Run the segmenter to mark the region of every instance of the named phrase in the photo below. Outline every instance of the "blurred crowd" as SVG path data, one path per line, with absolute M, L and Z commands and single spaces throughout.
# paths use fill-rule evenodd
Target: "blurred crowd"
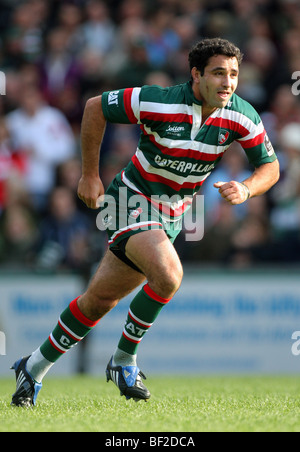
M 221 200 L 213 185 L 216 180 L 242 180 L 252 171 L 240 146 L 235 143 L 226 154 L 219 166 L 207 181 L 201 193 L 205 196 L 205 236 L 200 242 L 184 242 L 184 230 L 176 243 L 182 261 L 204 264 L 224 264 L 238 268 L 268 263 L 279 264 L 300 264 L 300 82 L 300 0 L 141 0 L 0 0 L 0 72 L 5 75 L 5 93 L 2 85 L 0 100 L 0 266 L 41 271 L 74 271 L 87 272 L 101 257 L 106 248 L 106 234 L 96 229 L 96 212 L 88 210 L 76 196 L 80 173 L 80 124 L 86 99 L 107 90 L 151 84 L 167 86 L 188 81 L 190 77 L 187 58 L 190 47 L 201 38 L 219 36 L 233 41 L 245 53 L 237 93 L 250 102 L 260 113 L 281 164 L 281 180 L 269 193 L 235 208 Z M 124 167 L 135 152 L 139 131 L 135 126 L 108 124 L 102 150 L 100 173 L 106 186 L 120 169 Z

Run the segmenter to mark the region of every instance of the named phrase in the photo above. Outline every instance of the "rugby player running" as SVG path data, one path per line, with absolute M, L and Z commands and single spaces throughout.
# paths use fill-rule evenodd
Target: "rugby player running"
M 80 340 L 123 298 L 143 283 L 141 288 L 130 304 L 128 315 L 120 340 L 106 369 L 107 381 L 112 380 L 127 399 L 148 400 L 151 394 L 142 381 L 145 377 L 137 365 L 137 350 L 142 338 L 151 327 L 162 308 L 169 303 L 179 288 L 183 277 L 182 265 L 173 244 L 182 223 L 182 219 L 194 196 L 234 140 L 240 143 L 254 169 L 250 177 L 242 181 L 220 181 L 214 185 L 223 199 L 233 205 L 238 205 L 269 190 L 279 180 L 279 163 L 260 118 L 253 107 L 234 93 L 237 87 L 242 54 L 235 45 L 226 40 L 216 38 L 199 41 L 188 53 L 192 80 L 183 84 L 166 88 L 151 86 L 106 92 L 87 101 L 82 121 L 81 139 L 82 153 L 82 175 L 78 188 L 78 196 L 90 209 L 101 209 L 109 238 L 109 247 L 85 293 L 72 301 L 61 315 L 55 328 L 43 344 L 28 357 L 21 358 L 11 367 L 16 371 L 17 387 L 12 400 L 12 405 L 23 406 L 34 405 L 44 376 L 58 359 Z M 107 121 L 117 123 L 140 124 L 141 134 L 137 150 L 126 168 L 117 175 L 105 193 L 99 174 L 100 149 Z M 130 206 L 130 198 L 139 194 L 146 203 L 147 209 L 134 209 L 134 221 L 124 225 L 118 215 L 118 202 Z M 164 195 L 173 202 L 152 203 L 152 195 Z M 108 194 L 116 203 L 105 208 L 103 202 Z M 132 216 L 133 208 L 123 213 L 127 219 Z

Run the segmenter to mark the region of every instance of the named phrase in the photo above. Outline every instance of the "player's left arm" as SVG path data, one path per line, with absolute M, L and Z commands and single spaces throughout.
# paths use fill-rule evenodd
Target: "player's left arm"
M 228 202 L 233 205 L 237 205 L 246 201 L 252 197 L 261 195 L 268 191 L 272 186 L 276 184 L 279 179 L 280 174 L 278 158 L 272 162 L 263 164 L 255 169 L 250 177 L 241 182 L 236 181 L 224 182 L 218 182 L 214 184 L 214 187 L 219 189 L 220 195 Z

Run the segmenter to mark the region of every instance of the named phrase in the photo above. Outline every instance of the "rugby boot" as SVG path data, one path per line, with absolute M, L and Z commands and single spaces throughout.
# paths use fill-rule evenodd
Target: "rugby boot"
M 149 391 L 145 386 L 142 381 L 142 379 L 146 379 L 145 375 L 143 374 L 137 366 L 113 366 L 113 356 L 107 366 L 106 371 L 107 382 L 113 381 L 120 391 L 120 395 L 125 396 L 127 400 L 133 398 L 137 402 L 141 400 L 148 401 L 151 395 Z
M 42 387 L 42 383 L 37 383 L 26 370 L 26 363 L 30 356 L 22 358 L 15 362 L 11 368 L 11 369 L 15 370 L 16 378 L 16 391 L 13 395 L 11 404 L 12 406 L 27 407 L 35 406 L 38 394 Z

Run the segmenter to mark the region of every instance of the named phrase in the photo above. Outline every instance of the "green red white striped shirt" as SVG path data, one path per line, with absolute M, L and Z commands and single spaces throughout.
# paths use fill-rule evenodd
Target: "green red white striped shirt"
M 273 162 L 277 158 L 260 117 L 254 108 L 234 93 L 226 107 L 217 109 L 202 123 L 202 103 L 196 99 L 193 93 L 191 82 L 166 88 L 155 86 L 144 86 L 140 88 L 131 88 L 102 93 L 102 107 L 106 120 L 113 123 L 131 123 L 140 125 L 141 135 L 136 152 L 122 174 L 122 180 L 131 189 L 148 197 L 165 195 L 176 200 L 172 205 L 174 215 L 181 214 L 189 206 L 194 195 L 218 163 L 233 141 L 238 141 L 245 151 L 250 163 L 257 167 L 265 163 Z

